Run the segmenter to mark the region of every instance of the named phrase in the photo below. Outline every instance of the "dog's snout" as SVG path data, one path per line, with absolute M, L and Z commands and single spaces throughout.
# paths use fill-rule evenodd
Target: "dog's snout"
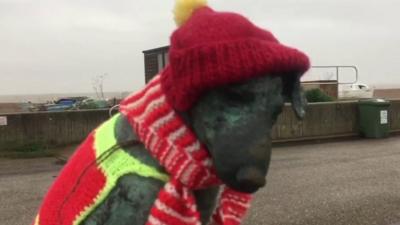
M 243 167 L 245 168 L 241 168 L 237 174 L 236 178 L 238 182 L 239 183 L 244 186 L 251 187 L 257 187 L 257 188 L 265 186 L 266 182 L 265 174 L 264 174 L 258 169 L 254 167 Z

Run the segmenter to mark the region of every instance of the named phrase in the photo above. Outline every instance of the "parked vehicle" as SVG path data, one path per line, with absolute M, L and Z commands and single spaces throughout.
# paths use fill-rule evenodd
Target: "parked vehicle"
M 47 104 L 41 107 L 41 111 L 46 111 L 55 112 L 60 111 L 73 110 L 78 108 L 79 104 L 86 99 L 89 99 L 86 97 L 70 97 L 66 98 L 62 98 L 56 101 L 52 104 Z
M 374 90 L 368 86 L 368 85 L 360 83 L 356 83 L 345 87 L 339 92 L 339 98 L 344 99 L 364 99 L 373 98 Z
M 72 110 L 79 110 L 100 109 L 106 109 L 110 108 L 112 104 L 109 101 L 105 100 L 98 100 L 87 97 L 68 97 L 66 98 L 62 98 L 58 100 L 53 103 L 41 105 L 39 108 L 39 111 L 47 111 L 54 112 Z
M 109 102 L 105 100 L 97 100 L 89 98 L 84 100 L 77 106 L 79 110 L 80 109 L 105 109 L 110 108 Z

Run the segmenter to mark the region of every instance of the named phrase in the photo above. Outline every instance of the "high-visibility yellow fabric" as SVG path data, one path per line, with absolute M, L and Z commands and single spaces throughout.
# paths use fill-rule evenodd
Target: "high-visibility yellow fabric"
M 116 186 L 118 179 L 127 174 L 136 174 L 143 177 L 153 178 L 165 182 L 169 181 L 169 175 L 160 172 L 155 168 L 149 166 L 143 163 L 126 152 L 122 149 L 118 149 L 103 161 L 99 160 L 97 167 L 103 172 L 106 177 L 106 183 L 104 187 L 97 197 L 93 204 L 86 208 L 74 221 L 74 225 L 78 225 L 99 205 L 104 201 L 115 186 Z M 117 140 L 115 136 L 115 127 L 117 122 L 121 115 L 117 114 L 95 130 L 95 142 L 94 147 L 96 156 L 96 160 L 105 153 L 106 155 L 109 149 L 117 145 Z

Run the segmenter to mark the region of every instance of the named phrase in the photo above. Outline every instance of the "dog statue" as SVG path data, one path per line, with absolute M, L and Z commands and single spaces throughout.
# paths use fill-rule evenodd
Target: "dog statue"
M 122 101 L 119 113 L 94 130 L 75 152 L 47 194 L 34 223 L 36 225 L 174 225 L 186 224 L 239 225 L 251 203 L 251 194 L 265 186 L 271 151 L 271 130 L 285 102 L 290 101 L 298 118 L 304 117 L 306 102 L 300 86 L 300 78 L 309 68 L 310 64 L 307 56 L 298 50 L 283 45 L 269 32 L 256 26 L 244 17 L 236 13 L 215 11 L 206 5 L 205 0 L 178 0 L 175 12 L 178 29 L 171 35 L 170 64 L 143 89 Z

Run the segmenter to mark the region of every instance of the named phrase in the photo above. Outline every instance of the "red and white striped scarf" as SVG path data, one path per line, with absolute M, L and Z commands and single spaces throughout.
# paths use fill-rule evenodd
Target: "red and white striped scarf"
M 210 187 L 221 184 L 220 180 L 217 177 L 213 168 L 211 159 L 206 149 L 199 141 L 193 132 L 186 125 L 167 101 L 165 95 L 162 90 L 160 80 L 160 75 L 158 75 L 141 91 L 125 99 L 120 106 L 120 110 L 129 120 L 135 131 L 145 146 L 166 170 L 170 175 L 170 180 L 158 194 L 158 198 L 155 202 L 152 208 L 146 225 L 200 225 L 200 214 L 197 209 L 196 201 L 192 191 Z M 217 208 L 212 217 L 210 224 L 215 225 L 239 225 L 250 205 L 251 195 L 237 192 L 224 185 Z

